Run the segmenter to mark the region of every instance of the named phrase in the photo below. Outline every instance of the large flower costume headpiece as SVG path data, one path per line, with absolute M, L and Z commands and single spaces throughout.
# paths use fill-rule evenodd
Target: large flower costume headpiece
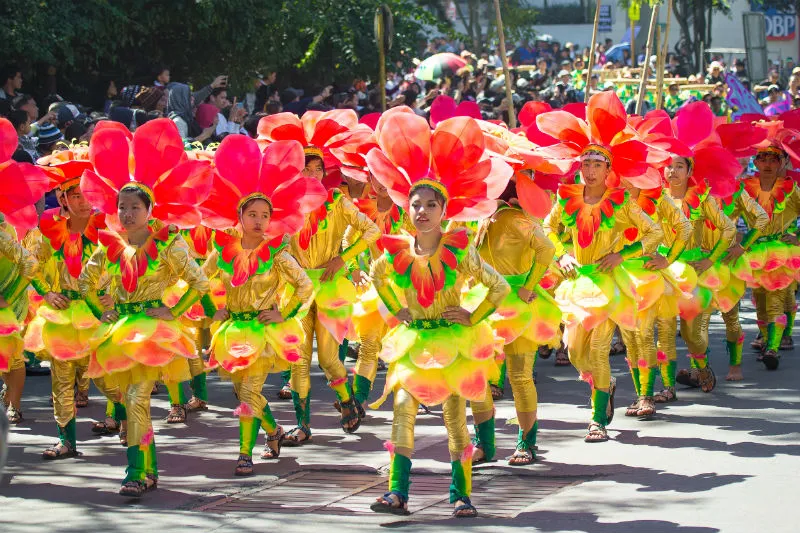
M 0 196 L 0 211 L 5 217 L 8 223 L 21 230 L 28 230 L 36 227 L 38 220 L 37 212 L 34 206 L 51 187 L 51 179 L 40 169 L 29 163 L 19 163 L 11 159 L 18 145 L 18 136 L 12 124 L 7 119 L 0 117 L 0 188 L 2 192 Z

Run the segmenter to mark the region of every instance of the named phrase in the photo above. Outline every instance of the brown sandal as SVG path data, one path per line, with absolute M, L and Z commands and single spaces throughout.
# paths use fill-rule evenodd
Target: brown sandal
M 283 441 L 286 435 L 282 427 L 278 425 L 274 434 L 267 436 L 266 443 L 262 454 L 261 455 L 261 459 L 268 460 L 279 458 Z M 271 442 L 277 442 L 277 450 L 272 449 L 270 445 Z
M 504 389 L 495 385 L 491 384 L 490 385 L 491 393 L 493 401 L 494 400 L 500 400 L 504 398 Z
M 556 350 L 555 357 L 555 366 L 561 367 L 562 366 L 569 366 L 571 365 L 566 347 L 562 345 L 561 347 Z
M 669 403 L 677 401 L 677 396 L 674 387 L 668 387 L 660 392 L 655 394 L 653 398 L 656 403 Z
M 237 465 L 235 469 L 234 475 L 244 477 L 254 475 L 252 457 L 244 454 L 238 456 Z
M 75 395 L 75 404 L 77 408 L 84 408 L 88 406 L 89 402 L 89 395 L 88 391 L 82 391 L 78 390 Z
M 277 395 L 278 399 L 283 400 L 291 400 L 292 398 L 292 391 L 290 385 L 289 386 L 288 384 L 283 386 L 280 390 Z
M 706 366 L 706 368 L 702 369 L 698 369 L 697 376 L 698 384 L 702 391 L 706 393 L 710 393 L 715 388 L 716 382 L 716 378 L 714 373 L 710 366 Z
M 12 425 L 17 425 L 21 423 L 24 419 L 23 415 L 21 410 L 16 408 L 13 406 L 9 406 L 6 411 L 6 415 L 8 419 L 8 423 Z
M 207 402 L 200 399 L 194 396 L 192 396 L 188 403 L 184 406 L 188 412 L 203 411 L 208 410 Z
M 651 396 L 643 396 L 640 400 L 639 404 L 639 408 L 637 413 L 637 417 L 649 419 L 656 414 L 656 408 L 654 398 Z
M 173 404 L 171 406 L 165 421 L 169 424 L 185 423 L 187 418 L 187 413 L 186 409 L 183 405 Z
M 588 432 L 584 439 L 584 441 L 588 443 L 605 442 L 609 440 L 607 432 L 606 427 L 596 422 L 592 422 L 588 428 Z
M 638 416 L 640 401 L 641 400 L 637 399 L 629 406 L 627 408 L 625 412 L 625 416 L 627 417 L 631 417 Z

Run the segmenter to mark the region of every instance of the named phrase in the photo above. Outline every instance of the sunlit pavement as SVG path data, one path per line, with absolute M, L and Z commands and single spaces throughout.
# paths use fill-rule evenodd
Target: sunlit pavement
M 115 494 L 124 474 L 125 454 L 116 437 L 92 437 L 89 420 L 102 418 L 105 404 L 93 388 L 90 406 L 79 411 L 78 437 L 82 458 L 50 462 L 41 461 L 41 450 L 55 442 L 55 427 L 48 402 L 49 377 L 28 377 L 23 405 L 26 422 L 12 430 L 9 463 L 0 486 L 0 531 L 161 531 L 193 528 L 198 531 L 308 531 L 321 526 L 332 529 L 375 530 L 380 527 L 484 531 L 524 527 L 528 530 L 612 533 L 620 531 L 702 533 L 718 531 L 798 532 L 795 509 L 800 503 L 800 410 L 800 351 L 784 352 L 779 371 L 767 372 L 748 347 L 756 332 L 753 307 L 745 301 L 741 314 L 746 334 L 743 382 L 724 382 L 727 366 L 723 323 L 718 315 L 712 318 L 712 364 L 719 381 L 713 393 L 679 389 L 679 401 L 661 409 L 652 421 L 624 417 L 624 408 L 632 399 L 633 390 L 624 356 L 611 357 L 618 383 L 617 408 L 608 443 L 586 444 L 582 439 L 589 419 L 588 390 L 571 367 L 556 368 L 552 357 L 537 363 L 540 406 L 539 460 L 533 467 L 510 468 L 503 459 L 512 453 L 518 427 L 505 422 L 514 416 L 509 386 L 497 407 L 499 461 L 476 468 L 474 502 L 482 516 L 472 520 L 449 519 L 448 504 L 442 502 L 449 479 L 449 462 L 440 410 L 418 418 L 410 504 L 413 514 L 408 517 L 372 514 L 367 508 L 371 497 L 384 491 L 388 455 L 382 446 L 390 435 L 391 402 L 371 412 L 356 435 L 342 433 L 323 374 L 315 368 L 312 417 L 313 443 L 299 448 L 284 448 L 278 462 L 265 463 L 256 457 L 264 443 L 262 435 L 255 453 L 255 477 L 237 479 L 233 474 L 238 451 L 237 420 L 232 413 L 237 404 L 230 384 L 209 377 L 210 410 L 189 417 L 188 425 L 168 425 L 163 421 L 168 405 L 166 391 L 152 398 L 161 478 L 158 490 L 133 503 Z M 278 376 L 271 376 L 265 390 L 277 420 L 288 430 L 295 418 L 291 403 L 277 400 Z M 686 350 L 679 339 L 680 365 L 687 366 Z

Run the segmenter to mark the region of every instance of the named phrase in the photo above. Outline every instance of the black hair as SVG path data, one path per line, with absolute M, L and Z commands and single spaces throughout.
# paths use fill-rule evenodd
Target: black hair
M 70 125 L 65 128 L 64 133 L 64 137 L 66 141 L 70 141 L 74 139 L 79 140 L 87 132 L 87 128 L 84 122 L 76 120 L 70 123 Z
M 217 87 L 212 90 L 209 96 L 209 97 L 206 98 L 205 102 L 209 102 L 209 98 L 212 96 L 214 97 L 218 97 L 221 93 L 226 92 L 227 94 L 227 87 Z
M 261 118 L 268 115 L 264 113 L 259 112 L 251 115 L 245 120 L 243 126 L 246 131 L 251 138 L 255 138 L 258 136 L 257 129 Z
M 327 175 L 326 169 L 325 168 L 324 159 L 320 157 L 317 155 L 311 155 L 307 154 L 305 157 L 305 163 L 306 167 L 312 160 L 318 160 L 322 163 L 323 171 L 323 176 Z
M 29 117 L 27 112 L 23 110 L 15 109 L 8 114 L 8 119 L 17 131 L 21 125 L 29 121 Z
M 444 195 L 440 191 L 435 188 L 428 185 L 419 185 L 412 190 L 411 196 L 419 190 L 422 189 L 426 189 L 432 191 L 435 199 L 437 203 L 439 203 L 444 210 L 446 203 L 446 199 Z
M 29 94 L 18 94 L 12 101 L 12 108 L 17 109 L 25 105 L 29 102 L 34 100 L 33 96 Z
M 170 69 L 168 66 L 164 65 L 158 65 L 154 70 L 153 75 L 154 77 L 158 77 L 161 73 L 165 71 L 169 71 Z
M 510 200 L 518 198 L 517 190 L 516 185 L 516 181 L 510 179 L 505 189 L 498 199 L 500 199 L 506 202 L 510 202 Z
M 0 99 L 0 116 L 5 117 L 9 116 L 10 111 L 11 113 L 12 108 L 11 103 L 6 99 Z
M 16 77 L 16 74 L 22 72 L 22 69 L 16 64 L 10 64 L 6 65 L 0 69 L 0 84 L 4 85 L 7 81 Z
M 266 114 L 269 115 L 280 113 L 282 110 L 282 105 L 278 102 L 272 101 L 268 101 L 265 107 Z
M 152 201 L 145 191 L 138 187 L 129 184 L 122 187 L 119 192 L 118 199 L 119 204 L 119 196 L 123 194 L 133 194 L 137 196 L 142 202 L 144 204 L 146 209 L 150 209 L 152 205 Z

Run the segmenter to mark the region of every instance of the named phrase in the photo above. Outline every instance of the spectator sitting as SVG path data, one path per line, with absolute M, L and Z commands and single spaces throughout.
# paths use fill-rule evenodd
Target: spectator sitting
M 761 100 L 760 104 L 765 107 L 778 102 L 783 99 L 781 90 L 778 86 L 773 84 L 768 87 L 767 93 L 767 97 Z
M 26 111 L 17 109 L 10 111 L 8 118 L 18 135 L 18 145 L 13 157 L 14 161 L 34 163 L 38 159 L 37 138 L 30 137 L 31 127 L 31 122 L 30 117 Z M 22 154 L 17 154 L 17 152 L 22 152 Z
M 705 77 L 705 83 L 712 85 L 721 82 L 725 82 L 724 77 L 723 68 L 721 63 L 717 61 L 713 61 L 709 66 L 707 75 Z
M 169 91 L 167 109 L 168 117 L 174 121 L 182 138 L 186 141 L 197 141 L 202 143 L 207 141 L 214 135 L 216 128 L 215 123 L 204 129 L 200 127 L 194 117 L 194 110 L 195 98 L 186 84 L 172 82 L 169 86 Z
M 687 100 L 680 94 L 678 83 L 673 82 L 669 85 L 667 94 L 664 101 L 664 108 L 671 117 L 675 115 L 679 109 Z
M 714 115 L 720 117 L 726 116 L 727 111 L 723 105 L 723 101 L 722 97 L 718 95 L 714 95 L 711 99 L 710 104 L 711 109 Z
M 21 69 L 16 65 L 9 65 L 0 70 L 0 81 L 3 85 L 0 88 L 0 99 L 13 100 L 18 95 L 18 91 L 21 89 L 23 81 Z
M 30 136 L 35 137 L 38 135 L 38 129 L 42 126 L 56 120 L 56 113 L 53 111 L 49 111 L 40 118 L 39 116 L 39 109 L 33 97 L 29 95 L 19 94 L 14 99 L 11 106 L 15 109 L 20 109 L 26 111 L 31 121 L 31 131 Z
M 154 82 L 154 87 L 161 87 L 165 88 L 169 85 L 170 81 L 170 72 L 169 68 L 165 66 L 160 66 L 156 71 L 156 79 Z
M 762 98 L 764 97 L 764 92 L 768 92 L 771 86 L 777 86 L 779 90 L 783 90 L 784 86 L 780 82 L 780 78 L 779 74 L 777 70 L 770 70 L 767 78 L 754 87 L 753 86 L 753 91 L 757 97 Z
M 48 123 L 39 127 L 38 138 L 38 152 L 40 156 L 50 155 L 58 143 L 64 140 L 64 137 L 61 131 L 54 125 L 50 123 Z

